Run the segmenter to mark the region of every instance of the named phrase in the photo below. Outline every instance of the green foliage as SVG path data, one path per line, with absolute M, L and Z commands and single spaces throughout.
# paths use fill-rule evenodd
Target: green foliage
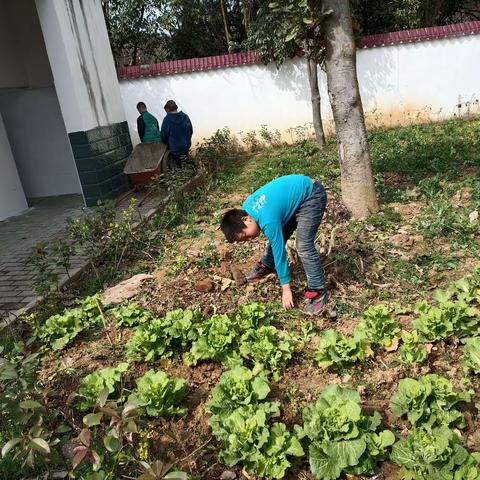
M 185 347 L 188 343 L 196 338 L 195 322 L 198 322 L 200 315 L 198 311 L 177 309 L 173 311 L 168 312 L 164 318 L 157 318 L 151 317 L 148 322 L 142 324 L 136 328 L 133 336 L 127 344 L 126 348 L 129 355 L 132 359 L 142 359 L 145 361 L 152 361 L 158 357 L 171 355 L 173 347 Z
M 82 412 L 94 406 L 98 399 L 100 394 L 105 391 L 108 392 L 105 397 L 106 399 L 109 394 L 114 393 L 117 385 L 120 382 L 122 374 L 128 369 L 129 365 L 128 363 L 121 363 L 116 367 L 108 367 L 92 373 L 86 376 L 81 380 L 78 394 L 80 398 L 77 403 L 78 407 Z
M 123 326 L 131 327 L 143 324 L 153 319 L 153 315 L 147 310 L 134 303 L 129 303 L 131 304 L 119 306 L 114 308 L 109 311 L 115 318 L 117 327 L 125 327 Z
M 479 319 L 478 312 L 473 308 L 462 302 L 454 302 L 449 300 L 445 300 L 438 303 L 438 306 L 429 305 L 427 302 L 421 302 L 417 307 L 419 315 L 412 323 L 413 327 L 419 332 L 422 341 L 432 342 L 449 337 L 454 334 L 461 336 L 471 334 L 478 331 L 478 323 Z
M 360 325 L 357 328 L 364 333 L 366 338 L 368 338 L 373 345 L 377 345 L 382 347 L 386 347 L 390 345 L 394 336 L 401 330 L 391 314 L 390 310 L 384 305 L 379 304 L 370 307 L 364 311 Z
M 279 403 L 264 401 L 270 390 L 266 373 L 261 371 L 251 371 L 241 366 L 237 366 L 223 374 L 218 385 L 212 390 L 212 399 L 207 403 L 206 408 L 212 415 L 210 422 L 214 436 L 225 444 L 219 459 L 227 465 L 235 465 L 241 462 L 246 470 L 262 477 L 282 478 L 290 464 L 287 456 L 303 456 L 303 450 L 296 436 L 289 432 L 283 423 L 274 423 L 269 426 L 269 420 L 279 413 Z
M 410 332 L 403 332 L 401 338 L 402 344 L 398 350 L 399 356 L 402 362 L 403 363 L 408 365 L 415 364 L 419 365 L 423 363 L 428 357 L 428 353 L 426 349 L 419 344 L 419 338 L 416 332 L 408 333 Z
M 198 339 L 192 343 L 192 347 L 184 359 L 188 365 L 196 365 L 199 360 L 213 360 L 220 361 L 224 360 L 232 345 L 236 337 L 235 323 L 226 315 L 222 315 L 214 314 L 210 319 L 198 325 L 197 330 Z
M 100 302 L 99 295 L 94 295 L 83 300 L 78 308 L 70 309 L 65 310 L 63 314 L 54 315 L 46 320 L 45 324 L 37 329 L 36 334 L 41 340 L 50 345 L 53 350 L 60 350 L 64 348 L 75 339 L 78 334 L 84 330 L 100 323 L 101 319 Z
M 270 391 L 270 385 L 268 380 L 266 371 L 259 371 L 259 369 L 251 370 L 243 366 L 238 365 L 222 374 L 218 383 L 211 392 L 211 398 L 207 403 L 205 409 L 213 415 L 209 423 L 214 431 L 222 427 L 216 422 L 222 422 L 224 417 L 229 416 L 237 407 L 256 404 L 265 399 Z
M 436 427 L 446 425 L 454 425 L 460 428 L 465 427 L 465 421 L 462 413 L 454 408 L 460 402 L 469 402 L 471 398 L 471 392 L 465 391 L 455 392 L 451 382 L 447 379 L 434 374 L 430 374 L 420 378 L 418 380 L 410 378 L 402 379 L 399 383 L 397 393 L 391 397 L 390 404 L 391 411 L 398 417 L 406 416 L 413 426 L 421 426 Z
M 461 359 L 461 363 L 466 372 L 470 372 L 476 374 L 480 374 L 480 337 L 473 337 L 466 340 Z
M 362 413 L 359 403 L 361 398 L 356 391 L 340 387 L 333 384 L 325 388 L 316 402 L 306 407 L 303 412 L 303 434 L 309 439 L 309 459 L 311 471 L 315 478 L 325 480 L 332 480 L 338 478 L 343 474 L 359 475 L 366 473 L 373 473 L 377 463 L 387 457 L 387 448 L 395 442 L 394 435 L 388 429 L 376 433 L 381 421 L 380 416 L 377 411 L 369 418 Z
M 406 438 L 402 439 L 392 447 L 391 460 L 402 467 L 401 475 L 404 480 L 429 480 L 433 479 L 458 480 L 478 480 L 480 476 L 480 457 L 479 453 L 469 454 L 464 447 L 460 438 L 445 425 L 433 429 L 417 428 L 413 429 Z
M 165 323 L 163 319 L 156 318 L 136 329 L 133 336 L 126 345 L 126 348 L 129 358 L 134 359 L 141 359 L 145 361 L 152 361 L 161 356 L 169 353 L 168 350 L 170 343 L 165 330 Z
M 251 329 L 244 333 L 240 339 L 239 346 L 241 356 L 253 362 L 264 366 L 272 372 L 277 372 L 285 367 L 288 362 L 292 357 L 295 347 L 296 341 L 292 336 L 285 332 L 281 332 L 272 326 L 262 326 L 256 329 Z
M 269 325 L 271 321 L 271 315 L 268 314 L 266 306 L 257 302 L 252 302 L 240 305 L 237 309 L 233 317 L 233 319 L 240 331 L 244 331 L 250 329 L 255 329 L 262 325 Z
M 363 333 L 357 331 L 353 336 L 345 336 L 332 329 L 328 329 L 322 333 L 320 345 L 315 355 L 315 360 L 318 365 L 323 368 L 330 368 L 334 370 L 341 370 L 349 366 L 358 361 L 363 362 L 367 356 L 372 354 L 369 344 Z
M 186 414 L 187 409 L 178 406 L 185 396 L 188 389 L 186 381 L 182 379 L 171 379 L 165 372 L 159 371 L 149 370 L 137 382 L 137 389 L 129 398 L 129 402 L 137 404 L 145 411 L 147 415 L 154 417 L 180 415 Z
M 34 468 L 39 456 L 46 457 L 50 455 L 52 447 L 59 443 L 59 439 L 45 426 L 45 408 L 36 400 L 31 399 L 20 402 L 19 405 L 21 411 L 19 416 L 15 419 L 17 423 L 17 427 L 20 426 L 22 430 L 22 435 L 11 438 L 2 448 L 2 457 L 6 457 L 12 450 L 14 459 L 19 458 L 22 462 L 22 467 L 26 465 L 32 469 Z

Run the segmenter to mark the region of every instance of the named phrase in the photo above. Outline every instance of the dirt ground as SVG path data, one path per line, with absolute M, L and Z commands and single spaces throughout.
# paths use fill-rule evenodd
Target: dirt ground
M 301 411 L 305 405 L 315 400 L 320 390 L 330 382 L 345 385 L 359 390 L 365 410 L 379 410 L 386 425 L 398 435 L 407 425 L 394 419 L 388 409 L 388 402 L 400 379 L 409 374 L 441 373 L 458 383 L 462 375 L 456 359 L 446 362 L 444 352 L 453 346 L 442 341 L 433 347 L 426 365 L 417 371 L 410 372 L 395 363 L 395 352 L 378 352 L 364 363 L 340 375 L 323 370 L 313 363 L 312 359 L 319 342 L 319 333 L 326 328 L 335 328 L 342 333 L 350 334 L 359 320 L 359 315 L 367 305 L 385 301 L 400 303 L 407 311 L 400 320 L 407 326 L 410 322 L 415 302 L 428 296 L 430 291 L 470 272 L 478 260 L 472 251 L 455 251 L 455 270 L 429 267 L 424 271 L 414 260 L 431 253 L 433 247 L 416 230 L 415 225 L 427 205 L 423 202 L 414 200 L 406 203 L 391 203 L 387 207 L 396 214 L 396 221 L 386 225 L 360 224 L 351 221 L 337 196 L 329 191 L 329 205 L 317 238 L 332 299 L 328 314 L 318 318 L 307 317 L 298 309 L 284 313 L 279 306 L 280 290 L 274 274 L 254 285 L 242 285 L 241 278 L 260 256 L 266 244 L 262 239 L 246 244 L 230 245 L 225 242 L 215 220 L 227 209 L 238 205 L 246 194 L 220 195 L 195 220 L 196 236 L 183 235 L 181 227 L 172 232 L 163 248 L 168 253 L 160 263 L 149 266 L 155 278 L 144 285 L 134 301 L 159 315 L 176 308 L 199 308 L 206 317 L 215 312 L 226 313 L 233 311 L 239 304 L 254 301 L 268 303 L 275 315 L 277 327 L 300 331 L 301 322 L 313 322 L 317 333 L 294 357 L 278 381 L 272 383 L 271 397 L 282 402 L 281 420 L 290 427 L 301 422 Z M 175 463 L 177 467 L 205 480 L 218 480 L 226 470 L 240 478 L 255 478 L 238 468 L 229 468 L 217 463 L 216 456 L 219 446 L 211 436 L 204 405 L 224 368 L 215 362 L 201 362 L 197 367 L 186 367 L 180 358 L 160 360 L 153 364 L 135 363 L 129 385 L 149 368 L 161 368 L 172 376 L 184 378 L 188 382 L 189 392 L 185 402 L 189 412 L 186 418 L 163 420 L 144 427 L 149 443 L 151 457 Z M 80 378 L 96 369 L 117 364 L 125 358 L 123 346 L 132 334 L 131 329 L 117 329 L 112 320 L 107 329 L 112 344 L 102 332 L 91 332 L 83 335 L 75 343 L 58 354 L 50 353 L 44 358 L 41 379 L 50 386 L 52 404 L 60 406 L 70 405 L 73 393 L 78 389 Z M 293 287 L 296 305 L 302 305 L 305 279 L 292 242 L 288 242 L 288 251 L 294 276 Z M 468 425 L 463 434 L 470 447 L 480 450 L 479 425 L 470 412 L 466 412 Z M 401 266 L 395 272 L 390 267 L 395 262 L 416 263 L 412 271 L 428 281 L 421 289 Z M 287 479 L 312 479 L 307 464 L 299 460 L 289 471 Z M 393 480 L 399 478 L 397 466 L 384 461 L 374 478 Z M 435 251 L 444 255 L 452 254 L 452 246 L 446 240 L 435 242 Z M 73 421 L 81 425 L 81 419 L 71 413 Z M 480 397 L 477 385 L 476 400 Z

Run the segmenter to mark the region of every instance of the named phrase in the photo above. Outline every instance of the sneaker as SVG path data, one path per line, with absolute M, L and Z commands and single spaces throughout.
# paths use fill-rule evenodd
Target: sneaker
M 267 267 L 264 265 L 259 261 L 257 261 L 255 265 L 251 271 L 247 273 L 246 278 L 247 282 L 252 283 L 260 280 L 266 276 L 274 271 L 274 269 L 270 267 Z
M 321 314 L 324 310 L 329 300 L 330 295 L 326 289 L 322 291 L 307 291 L 305 295 L 306 300 L 306 304 L 303 310 L 305 314 L 312 315 L 316 315 Z

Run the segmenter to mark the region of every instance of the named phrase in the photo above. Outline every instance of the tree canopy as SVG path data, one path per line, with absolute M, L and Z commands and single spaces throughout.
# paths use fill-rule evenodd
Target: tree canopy
M 265 60 L 282 61 L 301 46 L 309 25 L 303 21 L 308 2 L 304 0 L 295 2 L 263 0 L 102 0 L 103 7 L 115 61 L 118 66 L 143 64 L 168 60 L 223 54 L 229 51 L 246 50 L 254 41 Z M 371 34 L 413 28 L 441 25 L 480 18 L 480 0 L 358 0 L 350 0 L 357 34 Z M 256 38 L 253 31 L 269 32 L 268 39 Z M 284 23 L 278 9 L 283 9 L 281 14 L 290 21 Z M 292 19 L 297 26 L 296 33 L 291 29 Z M 272 14 L 271 4 L 277 4 L 277 11 Z M 286 41 L 269 41 L 276 37 Z

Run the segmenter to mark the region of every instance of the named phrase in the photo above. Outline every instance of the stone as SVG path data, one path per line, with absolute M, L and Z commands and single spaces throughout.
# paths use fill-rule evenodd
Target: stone
M 143 282 L 147 280 L 155 278 L 153 275 L 147 274 L 137 274 L 130 278 L 121 282 L 115 286 L 108 289 L 102 294 L 102 303 L 105 305 L 121 303 L 137 294 L 140 289 Z
M 230 268 L 231 273 L 234 280 L 238 287 L 239 286 L 244 285 L 246 282 L 246 278 L 243 272 L 233 265 L 231 265 Z
M 207 278 L 207 279 L 200 280 L 195 283 L 195 288 L 196 290 L 204 293 L 208 293 L 214 289 L 214 284 L 212 280 Z
M 220 480 L 233 480 L 237 478 L 237 476 L 235 472 L 228 470 L 227 470 L 223 472 L 220 477 Z

